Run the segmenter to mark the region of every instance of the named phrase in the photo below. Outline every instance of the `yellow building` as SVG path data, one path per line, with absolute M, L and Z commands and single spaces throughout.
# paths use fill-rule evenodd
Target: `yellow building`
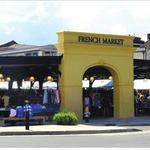
M 56 45 L 58 52 L 64 53 L 63 54 L 62 62 L 59 68 L 62 74 L 59 80 L 59 88 L 61 92 L 62 103 L 62 107 L 66 108 L 77 113 L 79 118 L 81 119 L 83 114 L 82 86 L 82 82 L 85 72 L 90 68 L 95 66 L 102 67 L 109 71 L 113 78 L 114 86 L 113 103 L 114 107 L 113 111 L 113 117 L 120 118 L 128 118 L 134 116 L 134 110 L 133 87 L 133 54 L 134 50 L 133 43 L 133 37 L 129 36 L 114 35 L 104 34 L 87 33 L 77 32 L 58 32 L 58 41 Z

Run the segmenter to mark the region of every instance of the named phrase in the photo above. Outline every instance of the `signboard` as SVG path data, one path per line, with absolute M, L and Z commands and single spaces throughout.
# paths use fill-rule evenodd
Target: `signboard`
M 123 46 L 124 42 L 124 40 L 122 39 L 108 38 L 104 37 L 102 38 L 94 36 L 78 36 L 78 42 L 81 43 L 86 43 L 97 44 L 101 44 L 114 45 L 118 45 Z

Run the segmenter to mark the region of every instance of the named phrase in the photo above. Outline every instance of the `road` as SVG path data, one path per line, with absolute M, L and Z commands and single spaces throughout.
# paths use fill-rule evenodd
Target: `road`
M 150 132 L 149 127 L 143 132 L 138 132 L 118 133 L 101 134 L 79 135 L 36 135 L 28 136 L 30 135 L 22 136 L 0 136 L 0 148 L 18 147 L 25 148 L 29 148 L 27 147 L 34 148 L 43 148 L 41 147 L 49 148 L 53 147 L 54 148 L 63 148 L 70 147 L 74 148 L 85 147 L 100 147 L 105 148 L 103 147 L 111 148 L 116 147 L 129 148 L 136 147 L 140 148 L 144 147 L 145 148 L 150 147 Z

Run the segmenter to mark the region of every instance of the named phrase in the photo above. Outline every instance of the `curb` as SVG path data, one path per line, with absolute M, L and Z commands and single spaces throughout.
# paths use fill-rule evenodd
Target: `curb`
M 115 133 L 130 132 L 138 132 L 143 130 L 135 129 L 114 129 L 112 130 L 92 130 L 76 131 L 30 131 L 32 130 L 27 131 L 15 132 L 16 131 L 12 132 L 0 132 L 0 136 L 19 135 L 60 135 L 75 134 L 99 134 L 103 133 L 101 134 L 106 133 Z
M 150 126 L 150 123 L 145 123 L 141 124 L 120 124 L 117 126 L 129 126 L 127 127 L 132 126 Z

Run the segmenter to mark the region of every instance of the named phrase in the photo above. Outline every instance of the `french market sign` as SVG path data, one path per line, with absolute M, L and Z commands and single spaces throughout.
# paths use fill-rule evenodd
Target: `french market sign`
M 104 36 L 103 38 L 92 36 L 78 36 L 78 42 L 81 43 L 89 43 L 93 44 L 91 43 L 96 44 L 101 44 L 114 45 L 118 45 L 122 46 L 124 42 L 124 40 L 122 39 L 106 38 Z

